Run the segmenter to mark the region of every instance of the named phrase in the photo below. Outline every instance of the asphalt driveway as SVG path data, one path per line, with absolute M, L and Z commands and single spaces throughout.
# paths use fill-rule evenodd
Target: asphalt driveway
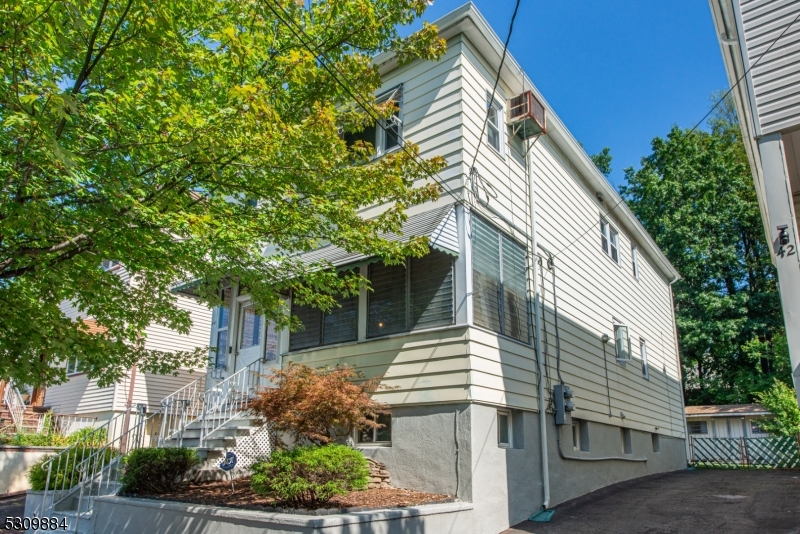
M 534 533 L 539 534 L 614 534 L 645 533 L 649 534 L 762 533 L 800 533 L 800 471 L 757 470 L 713 470 L 700 469 L 649 476 L 611 486 L 554 507 L 556 514 L 550 523 L 523 522 L 502 534 Z

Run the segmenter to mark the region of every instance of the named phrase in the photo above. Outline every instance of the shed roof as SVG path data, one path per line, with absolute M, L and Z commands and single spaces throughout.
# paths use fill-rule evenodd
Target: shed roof
M 759 404 L 733 404 L 731 405 L 719 405 L 685 406 L 685 413 L 687 417 L 726 417 L 750 415 L 765 415 L 771 413 Z

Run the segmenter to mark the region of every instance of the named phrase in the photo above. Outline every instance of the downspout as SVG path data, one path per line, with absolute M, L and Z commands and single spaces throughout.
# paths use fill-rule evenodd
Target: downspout
M 689 440 L 688 426 L 685 414 L 685 406 L 684 387 L 682 379 L 682 368 L 680 351 L 678 338 L 673 291 L 673 284 L 680 280 L 680 275 L 677 275 L 669 284 L 671 311 L 673 323 L 673 334 L 677 359 L 677 370 L 679 382 L 679 389 L 681 396 L 681 417 L 683 422 L 684 430 L 685 450 L 687 461 L 687 465 L 691 463 L 692 459 Z M 668 388 L 668 377 L 665 372 L 665 379 Z
M 549 470 L 547 439 L 547 424 L 545 408 L 544 375 L 543 359 L 541 348 L 541 315 L 538 280 L 535 271 L 536 262 L 538 257 L 537 250 L 536 212 L 535 205 L 535 186 L 533 176 L 531 149 L 531 143 L 527 140 L 527 174 L 529 189 L 529 194 L 531 226 L 531 239 L 532 253 L 531 257 L 534 281 L 533 286 L 534 293 L 533 300 L 535 331 L 534 340 L 538 373 L 538 403 L 540 430 L 540 442 L 543 496 L 542 511 L 547 510 L 550 503 L 550 493 Z

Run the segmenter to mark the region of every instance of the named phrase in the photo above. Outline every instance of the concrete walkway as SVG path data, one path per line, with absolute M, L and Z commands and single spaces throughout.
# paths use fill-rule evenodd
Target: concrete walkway
M 699 469 L 651 476 L 610 486 L 555 507 L 556 513 L 551 523 L 523 522 L 502 534 L 534 533 L 539 534 L 614 534 L 645 533 L 649 534 L 762 533 L 800 533 L 800 471 L 754 470 L 706 470 Z

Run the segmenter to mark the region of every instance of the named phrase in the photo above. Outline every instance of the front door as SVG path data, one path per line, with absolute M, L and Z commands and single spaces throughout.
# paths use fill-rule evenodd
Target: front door
M 262 317 L 256 313 L 254 305 L 248 300 L 242 300 L 237 303 L 237 337 L 235 346 L 235 365 L 234 372 L 241 370 L 261 358 L 264 350 L 264 322 Z

